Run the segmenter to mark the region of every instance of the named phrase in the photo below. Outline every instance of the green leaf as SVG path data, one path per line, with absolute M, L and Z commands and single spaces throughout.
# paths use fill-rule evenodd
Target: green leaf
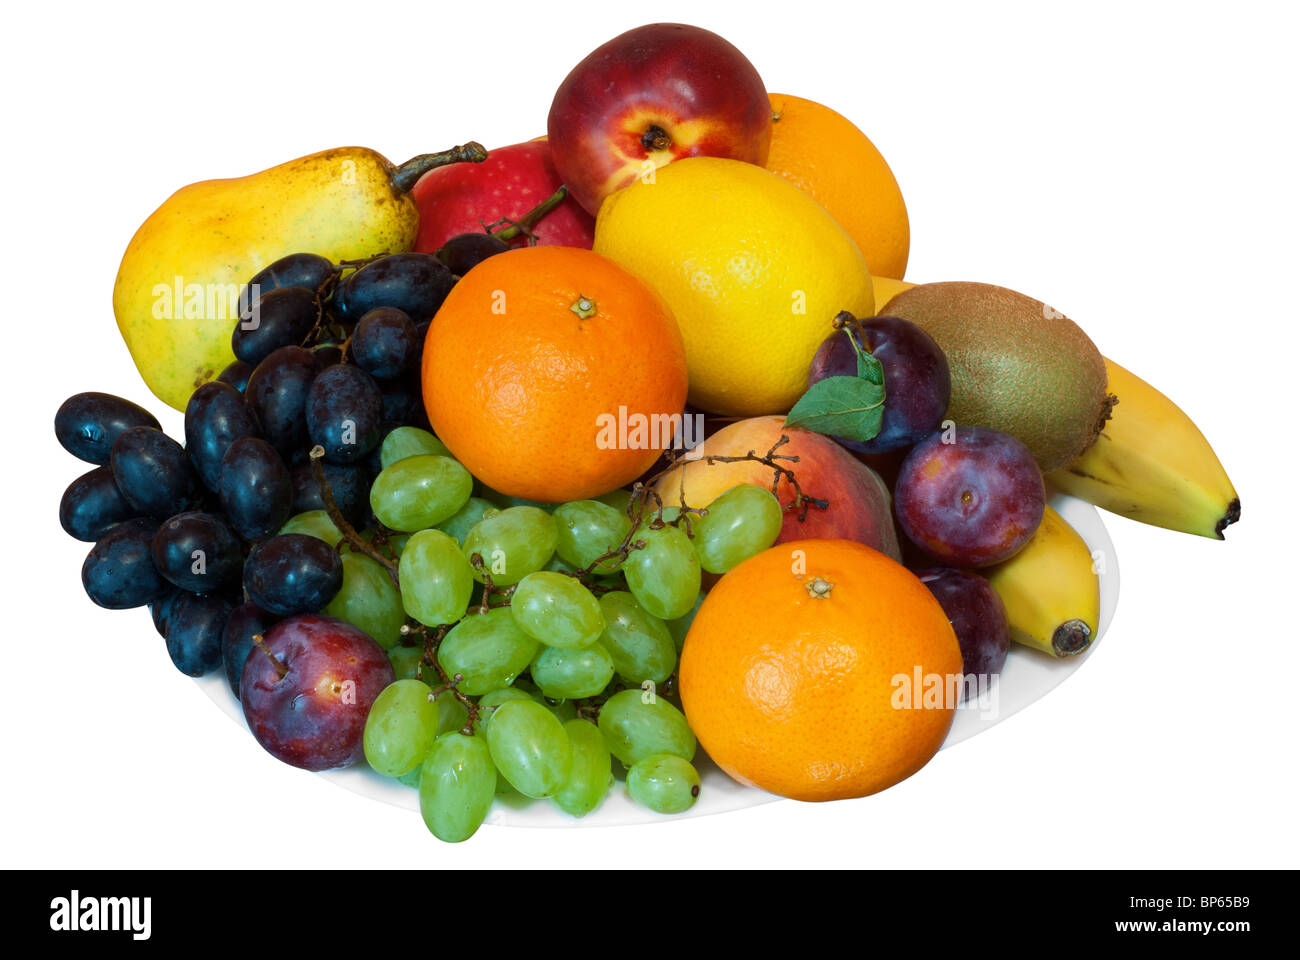
M 883 387 L 883 367 L 879 360 L 868 350 L 861 345 L 854 333 L 851 325 L 846 325 L 843 329 L 855 351 L 857 362 L 857 377 Z
M 825 434 L 857 441 L 866 441 L 874 438 L 880 431 L 884 400 L 884 387 L 863 377 L 840 377 L 827 378 L 814 383 L 792 408 L 784 424 L 789 427 L 801 427 Z

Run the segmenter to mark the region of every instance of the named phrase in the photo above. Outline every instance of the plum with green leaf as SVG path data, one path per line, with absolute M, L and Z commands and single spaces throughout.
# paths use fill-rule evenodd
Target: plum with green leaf
M 951 385 L 948 363 L 939 345 L 923 329 L 899 317 L 881 316 L 859 321 L 845 311 L 835 318 L 835 328 L 817 350 L 809 370 L 809 390 L 792 411 L 791 423 L 830 434 L 848 449 L 865 454 L 881 454 L 912 446 L 939 426 L 948 406 Z

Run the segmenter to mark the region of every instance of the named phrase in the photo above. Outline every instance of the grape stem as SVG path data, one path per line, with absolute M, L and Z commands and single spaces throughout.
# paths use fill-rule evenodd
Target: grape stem
M 798 462 L 800 457 L 776 453 L 778 449 L 789 442 L 788 435 L 783 434 L 764 455 L 760 456 L 753 450 L 742 456 L 707 455 L 702 460 L 708 464 L 752 461 L 771 467 L 774 471 L 771 491 L 776 496 L 781 478 L 786 479 L 795 490 L 795 497 L 791 504 L 782 506 L 786 510 L 797 510 L 800 523 L 805 520 L 809 506 L 815 506 L 823 510 L 829 508 L 829 500 L 810 496 L 804 493 L 793 470 L 776 462 L 781 459 L 790 462 Z
M 667 464 L 648 478 L 633 485 L 625 511 L 631 522 L 630 529 L 619 545 L 596 558 L 586 567 L 570 574 L 597 595 L 619 588 L 604 587 L 593 582 L 597 568 L 610 560 L 619 559 L 625 561 L 633 550 L 646 548 L 648 541 L 636 537 L 648 510 L 653 509 L 655 515 L 643 525 L 645 529 L 657 530 L 669 525 L 681 526 L 689 537 L 693 537 L 691 517 L 706 517 L 708 508 L 689 507 L 685 501 L 685 484 L 679 484 L 679 515 L 672 521 L 663 520 L 664 502 L 652 485 L 658 480 L 689 461 L 670 450 L 665 452 Z M 791 504 L 782 506 L 784 510 L 798 510 L 800 523 L 804 520 L 810 505 L 827 510 L 830 500 L 810 496 L 804 493 L 793 470 L 777 461 L 797 463 L 800 457 L 776 452 L 789 441 L 789 435 L 783 434 L 763 456 L 752 450 L 737 456 L 712 455 L 696 461 L 706 463 L 756 462 L 774 469 L 771 492 L 777 497 L 780 481 L 785 478 L 794 489 L 795 497 Z
M 394 584 L 400 588 L 397 563 L 377 550 L 373 545 L 365 541 L 343 515 L 333 496 L 331 487 L 325 474 L 323 465 L 324 449 L 321 445 L 315 445 L 309 453 L 310 465 L 328 516 L 354 550 L 367 556 L 379 563 L 389 572 Z
M 436 693 L 450 692 L 467 709 L 467 720 L 460 732 L 466 735 L 472 735 L 480 714 L 480 708 L 471 698 L 458 689 L 458 684 L 463 681 L 463 676 L 458 673 L 454 678 L 449 677 L 437 658 L 437 651 L 442 641 L 454 625 L 448 624 L 440 626 L 430 635 L 428 628 L 421 624 L 410 622 L 403 625 L 400 632 L 403 637 L 413 634 L 420 634 L 424 639 L 424 654 L 420 666 L 428 664 L 436 670 L 443 685 Z
M 472 566 L 484 579 L 484 589 L 482 598 L 478 608 L 479 614 L 484 614 L 491 609 L 510 606 L 510 599 L 516 590 L 517 584 L 511 585 L 505 588 L 497 587 L 480 554 L 476 552 L 469 557 Z M 500 594 L 501 600 L 495 603 L 491 602 L 491 595 L 495 591 Z

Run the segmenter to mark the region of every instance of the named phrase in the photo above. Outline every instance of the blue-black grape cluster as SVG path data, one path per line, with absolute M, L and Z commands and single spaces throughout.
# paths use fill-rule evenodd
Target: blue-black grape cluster
M 231 333 L 235 362 L 192 394 L 185 412 L 183 445 L 163 432 L 156 417 L 135 403 L 104 393 L 82 393 L 68 399 L 55 414 L 55 435 L 68 452 L 95 467 L 69 484 L 60 504 L 60 524 L 75 539 L 93 544 L 82 569 L 83 586 L 94 603 L 114 610 L 147 605 L 177 669 L 194 677 L 222 668 L 235 694 L 253 639 L 287 616 L 319 611 L 335 597 L 343 581 L 343 559 L 334 547 L 316 537 L 279 532 L 292 515 L 326 507 L 309 454 L 316 445 L 324 450 L 320 467 L 339 510 L 354 526 L 365 527 L 370 517 L 369 488 L 380 470 L 379 444 L 396 426 L 427 426 L 419 379 L 421 351 L 428 324 L 458 278 L 437 256 L 415 253 L 382 256 L 361 264 L 337 265 L 322 257 L 305 253 L 286 256 L 251 278 L 240 295 L 241 316 Z

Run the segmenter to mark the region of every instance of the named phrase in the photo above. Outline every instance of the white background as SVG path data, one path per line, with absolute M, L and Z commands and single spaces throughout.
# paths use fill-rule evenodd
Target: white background
M 4 192 L 4 543 L 3 726 L 6 754 L 0 848 L 4 865 L 37 867 L 654 866 L 1297 866 L 1295 450 L 1297 201 L 1295 6 L 1282 3 L 731 3 L 262 3 L 25 5 L 6 11 Z M 1093 659 L 1044 701 L 939 757 L 912 779 L 873 798 L 818 806 L 785 801 L 739 813 L 642 827 L 540 831 L 490 827 L 458 848 L 438 844 L 413 814 L 365 800 L 270 758 L 173 668 L 145 610 L 112 613 L 92 606 L 78 584 L 85 546 L 64 536 L 55 519 L 62 488 L 86 468 L 57 447 L 50 424 L 58 403 L 81 389 L 121 393 L 164 413 L 138 378 L 114 325 L 110 292 L 121 251 L 140 221 L 179 185 L 204 178 L 245 174 L 327 146 L 372 145 L 395 161 L 473 138 L 493 147 L 541 135 L 553 90 L 574 62 L 615 33 L 650 20 L 686 20 L 721 32 L 750 56 L 771 89 L 822 101 L 856 121 L 888 157 L 908 200 L 913 236 L 910 280 L 975 279 L 1012 286 L 1067 311 L 1109 355 L 1161 387 L 1194 417 L 1216 446 L 1244 501 L 1244 519 L 1222 544 L 1107 518 L 1124 573 L 1117 619 Z M 181 416 L 165 410 L 164 426 L 179 435 Z

